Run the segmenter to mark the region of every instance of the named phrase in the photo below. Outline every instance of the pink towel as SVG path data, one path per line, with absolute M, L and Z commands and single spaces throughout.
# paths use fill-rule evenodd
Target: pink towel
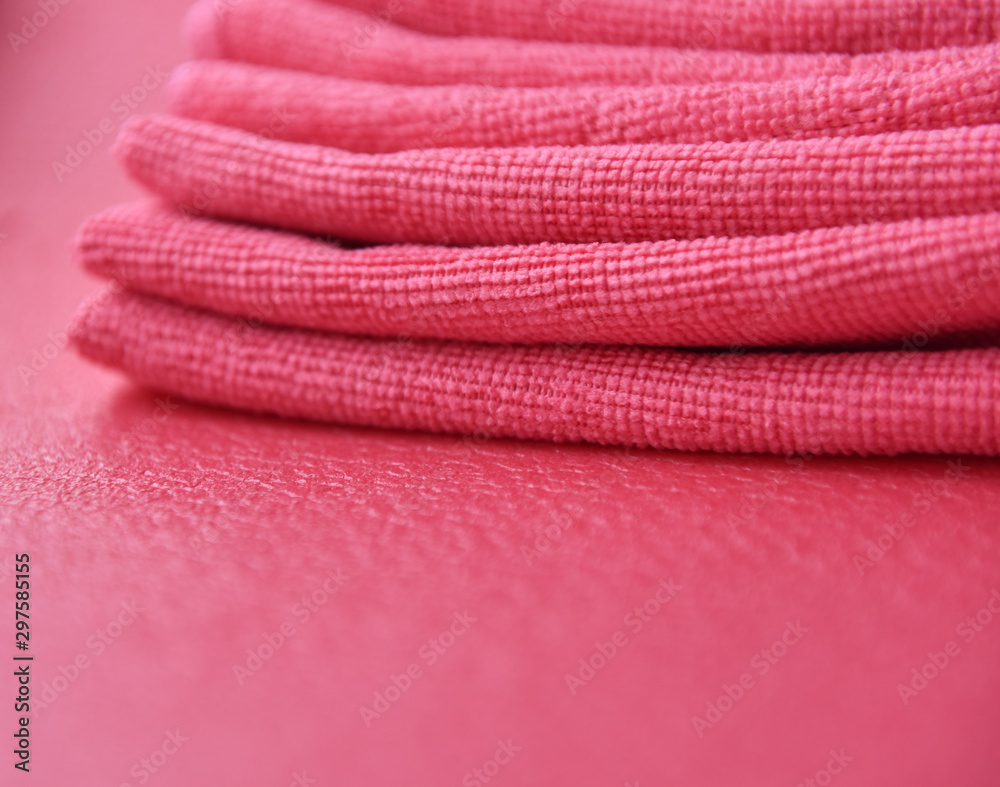
M 818 354 L 700 354 L 639 348 L 488 345 L 426 341 L 382 340 L 250 324 L 135 294 L 107 293 L 83 307 L 71 332 L 78 347 L 87 357 L 124 370 L 139 382 L 203 402 L 289 416 L 356 424 L 468 434 L 690 450 L 769 452 L 785 454 L 824 453 L 893 454 L 908 452 L 998 454 L 997 392 L 1000 388 L 1000 350 Z
M 340 0 L 343 5 L 390 15 L 398 23 L 426 32 L 445 35 L 487 35 L 513 38 L 760 51 L 868 52 L 895 49 L 923 49 L 954 45 L 971 45 L 995 41 L 1000 27 L 1000 5 L 990 0 L 479 0 Z
M 588 343 L 681 346 L 795 346 L 888 342 L 907 347 L 946 335 L 1000 327 L 1000 213 L 815 230 L 795 234 L 629 244 L 555 244 L 466 248 L 408 245 L 347 249 L 304 236 L 186 216 L 153 203 L 117 207 L 88 221 L 78 233 L 76 254 L 85 268 L 137 290 L 224 313 L 286 325 L 389 337 L 406 336 L 511 343 Z
M 225 0 L 196 6 L 187 26 L 201 56 L 231 58 L 187 64 L 171 80 L 171 114 L 132 118 L 124 126 L 115 151 L 128 172 L 162 199 L 115 208 L 86 222 L 75 243 L 79 263 L 115 284 L 82 308 L 71 332 L 81 353 L 149 385 L 210 404 L 320 420 L 457 433 L 695 450 L 881 454 L 910 452 L 1000 454 L 1000 235 L 998 7 L 984 2 L 717 0 L 389 1 L 366 15 L 319 0 Z
M 869 135 L 887 132 L 983 125 L 1000 122 L 1000 47 L 993 45 L 963 51 L 966 57 L 903 73 L 877 67 L 845 76 L 823 76 L 764 83 L 718 83 L 690 86 L 625 86 L 524 88 L 460 85 L 420 87 L 381 84 L 217 61 L 193 62 L 178 69 L 170 82 L 172 113 L 254 132 L 270 130 L 275 138 L 365 153 L 384 153 L 416 148 L 602 145 L 628 143 L 696 143 L 762 139 Z
M 353 154 L 329 147 L 285 142 L 203 122 L 156 115 L 127 120 L 117 142 L 117 155 L 130 175 L 160 195 L 192 212 L 369 242 L 408 242 L 483 245 L 549 242 L 635 241 L 778 233 L 847 224 L 938 217 L 1000 208 L 1000 179 L 995 168 L 1000 150 L 1000 124 L 842 138 L 665 145 L 428 149 L 378 155 Z
M 370 14 L 343 8 L 322 0 L 222 0 L 216 5 L 210 0 L 201 0 L 188 17 L 187 38 L 199 58 L 215 58 L 384 83 L 419 85 L 468 84 L 506 86 L 694 84 L 718 82 L 756 82 L 812 76 L 842 76 L 874 67 L 904 73 L 961 55 L 961 50 L 948 48 L 911 51 L 876 51 L 856 57 L 822 51 L 779 53 L 708 49 L 700 43 L 681 42 L 682 48 L 514 40 L 507 38 L 433 36 L 397 25 L 387 3 Z M 769 25 L 780 27 L 780 19 L 770 19 Z

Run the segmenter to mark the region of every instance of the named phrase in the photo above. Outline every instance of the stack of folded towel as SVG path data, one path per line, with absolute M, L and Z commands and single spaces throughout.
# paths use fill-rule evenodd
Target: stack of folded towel
M 115 151 L 126 170 L 160 199 L 113 209 L 86 222 L 75 243 L 81 264 L 113 283 L 81 309 L 71 333 L 83 354 L 147 385 L 206 403 L 324 421 L 482 435 L 696 450 L 796 453 L 1000 453 L 1000 169 L 1000 4 L 985 0 L 478 0 L 203 0 L 189 13 L 188 36 L 200 59 L 177 68 L 170 83 L 170 114 L 134 118 L 123 129 Z

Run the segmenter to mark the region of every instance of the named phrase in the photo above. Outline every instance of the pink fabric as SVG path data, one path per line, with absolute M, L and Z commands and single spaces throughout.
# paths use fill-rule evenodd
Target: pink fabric
M 718 83 L 694 86 L 501 88 L 464 85 L 416 87 L 370 83 L 217 61 L 191 62 L 176 70 L 171 81 L 171 110 L 179 115 L 254 132 L 271 129 L 275 138 L 367 153 L 384 153 L 416 148 L 721 142 L 756 139 L 862 135 L 897 131 L 983 125 L 1000 122 L 1000 48 L 993 45 L 963 51 L 967 57 L 904 74 L 877 68 L 841 76 L 758 83 Z
M 780 233 L 836 225 L 944 216 L 992 210 L 1000 204 L 1000 182 L 994 169 L 1000 149 L 1000 125 L 853 137 L 787 141 L 585 147 L 535 147 L 420 150 L 372 156 L 319 146 L 284 142 L 203 122 L 154 115 L 130 119 L 123 127 L 115 151 L 132 177 L 187 211 L 370 242 L 415 242 L 463 245 L 551 242 L 634 241 Z
M 996 398 L 1000 383 L 1000 350 L 883 353 L 710 355 L 637 348 L 486 345 L 425 341 L 381 340 L 255 325 L 128 292 L 107 292 L 84 307 L 73 330 L 74 341 L 86 357 L 124 370 L 139 382 L 203 402 L 289 416 L 366 425 L 509 437 L 692 450 L 816 453 L 896 454 L 906 452 L 992 454 L 1000 452 Z
M 341 5 L 391 14 L 398 23 L 427 32 L 446 35 L 486 35 L 525 39 L 602 42 L 635 45 L 662 45 L 692 48 L 764 51 L 867 52 L 894 49 L 923 49 L 954 45 L 972 45 L 996 40 L 1000 21 L 1000 7 L 992 0 L 732 0 L 444 0 L 341 0 Z
M 151 390 L 63 350 L 26 386 L 16 370 L 66 325 L 68 309 L 99 284 L 70 267 L 67 238 L 85 216 L 139 193 L 113 166 L 105 145 L 60 184 L 50 164 L 155 62 L 165 66 L 181 54 L 171 42 L 184 0 L 71 0 L 25 49 L 2 60 L 0 146 L 0 304 L 0 592 L 5 620 L 4 769 L 12 773 L 14 555 L 32 553 L 32 706 L 57 698 L 32 721 L 32 773 L 0 783 L 20 787 L 462 787 L 463 776 L 494 756 L 500 736 L 523 748 L 484 787 L 796 787 L 813 781 L 828 787 L 998 787 L 1000 699 L 1000 459 L 924 455 L 881 458 L 690 454 L 346 427 L 198 406 L 174 393 Z M 994 620 L 906 705 L 897 689 L 988 603 Z M 466 609 L 479 620 L 429 668 L 419 649 Z M 358 710 L 390 692 L 415 660 L 422 676 L 368 729 Z M 701 738 L 691 723 L 727 698 L 745 670 L 755 683 Z M 672 577 L 681 590 L 633 635 L 631 610 L 650 601 Z M 297 605 L 340 571 L 347 583 L 301 625 Z M 5 34 L 40 7 L 39 0 L 4 2 Z M 565 682 L 583 657 L 603 667 L 573 694 Z M 604 665 L 596 651 L 621 627 L 628 643 Z M 166 763 L 158 748 L 175 729 L 189 739 Z M 810 630 L 785 653 L 785 622 L 800 620 Z M 860 577 L 858 565 L 875 543 L 892 547 Z M 134 598 L 139 618 L 120 632 L 114 619 Z M 828 767 L 843 753 L 853 758 L 827 785 Z M 772 646 L 784 657 L 774 666 L 754 657 Z M 239 683 L 234 664 L 254 672 Z M 279 640 L 289 620 L 295 636 Z
M 630 244 L 553 245 L 461 248 L 413 245 L 379 246 L 352 250 L 298 235 L 184 216 L 158 204 L 144 203 L 117 207 L 88 221 L 77 235 L 76 256 L 89 271 L 141 291 L 252 320 L 350 333 L 518 343 L 589 343 L 682 346 L 803 346 L 840 343 L 887 342 L 914 349 L 941 335 L 1000 327 L 1000 213 L 942 219 L 833 228 L 786 235 Z
M 894 454 L 912 451 L 998 454 L 1000 287 L 996 252 L 1000 243 L 1000 84 L 993 4 L 839 1 L 807 4 L 630 0 L 626 2 L 391 2 L 368 18 L 315 0 L 244 0 L 195 6 L 187 31 L 200 54 L 250 62 L 196 62 L 177 70 L 170 87 L 172 114 L 131 118 L 123 127 L 115 151 L 127 171 L 164 201 L 117 208 L 85 224 L 76 243 L 77 258 L 92 272 L 115 281 L 107 297 L 85 306 L 72 332 L 81 352 L 144 383 L 200 401 L 292 416 L 368 425 L 695 450 Z M 671 49 L 705 28 L 713 31 L 699 53 Z M 492 34 L 510 39 L 446 39 L 428 34 Z M 688 353 L 664 347 L 722 347 L 723 353 Z M 825 50 L 869 53 L 853 57 L 805 54 Z M 783 53 L 706 51 L 732 46 Z M 346 241 L 388 245 L 347 249 Z M 833 352 L 850 344 L 867 352 Z
M 685 43 L 683 48 L 525 41 L 502 38 L 436 36 L 409 30 L 395 23 L 396 16 L 384 5 L 371 15 L 318 0 L 201 0 L 188 16 L 187 37 L 198 58 L 215 58 L 384 83 L 419 85 L 468 84 L 507 86 L 690 84 L 721 82 L 756 82 L 812 76 L 843 76 L 875 67 L 903 73 L 955 57 L 963 57 L 961 50 L 879 51 L 855 57 L 833 53 L 770 53 L 707 49 L 700 43 Z

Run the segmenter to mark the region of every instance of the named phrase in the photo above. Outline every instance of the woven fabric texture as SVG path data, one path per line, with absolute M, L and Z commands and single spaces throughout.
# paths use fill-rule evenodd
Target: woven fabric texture
M 705 49 L 701 44 L 669 47 L 527 41 L 490 37 L 428 35 L 400 26 L 386 6 L 367 14 L 319 0 L 202 0 L 187 18 L 187 39 L 197 56 L 385 83 L 419 85 L 468 84 L 506 86 L 693 84 L 719 82 L 759 82 L 811 76 L 841 76 L 875 67 L 903 73 L 963 55 L 961 49 L 949 48 L 909 51 L 876 51 L 855 57 L 826 51 L 779 53 Z
M 950 62 L 907 73 L 875 68 L 848 76 L 816 77 L 765 83 L 720 83 L 692 86 L 502 88 L 464 85 L 412 87 L 326 77 L 218 61 L 193 62 L 178 68 L 170 83 L 172 113 L 253 132 L 271 129 L 275 138 L 365 153 L 385 153 L 417 148 L 605 145 L 628 143 L 698 143 L 757 139 L 863 135 L 897 131 L 984 125 L 1000 122 L 1000 47 L 990 46 L 968 50 L 964 62 Z
M 992 454 L 999 452 L 995 396 L 1000 384 L 1000 349 L 938 352 L 703 354 L 637 348 L 492 345 L 423 341 L 383 340 L 251 324 L 128 292 L 107 292 L 83 307 L 72 333 L 79 349 L 88 357 L 123 370 L 142 383 L 203 402 L 281 415 L 377 426 L 471 434 L 689 450 L 801 453 L 893 454 L 906 452 Z
M 162 205 L 141 203 L 113 209 L 86 222 L 77 237 L 76 256 L 92 272 L 144 292 L 238 316 L 287 325 L 390 337 L 407 336 L 509 343 L 579 343 L 725 347 L 784 346 L 888 342 L 910 347 L 926 333 L 939 336 L 1000 326 L 1000 214 L 834 228 L 776 236 L 628 244 L 539 244 L 527 246 L 458 248 L 409 244 L 350 249 L 294 234 L 184 216 Z
M 896 49 L 925 49 L 953 45 L 973 45 L 996 40 L 1000 22 L 1000 7 L 992 0 L 752 0 L 526 0 L 387 0 L 383 3 L 370 0 L 339 0 L 340 4 L 366 11 L 387 9 L 398 23 L 426 32 L 447 35 L 487 35 L 513 38 L 757 51 L 869 52 Z
M 169 87 L 169 114 L 133 117 L 124 124 L 114 151 L 126 171 L 159 199 L 112 208 L 82 226 L 73 251 L 83 268 L 112 282 L 104 295 L 84 305 L 70 333 L 80 352 L 145 384 L 202 402 L 292 417 L 467 434 L 692 450 L 869 454 L 940 452 L 1000 455 L 1000 47 L 994 2 L 939 0 L 710 0 L 403 0 L 201 0 L 188 16 L 186 35 L 201 59 L 177 68 Z
M 208 123 L 159 115 L 132 118 L 124 125 L 115 148 L 121 163 L 135 179 L 187 211 L 370 242 L 413 242 L 470 245 L 613 241 L 629 242 L 698 237 L 773 234 L 829 226 L 954 215 L 992 210 L 1000 204 L 1000 183 L 995 169 L 1000 151 L 1000 125 L 808 140 L 660 145 L 429 149 L 371 156 L 320 146 L 280 141 Z

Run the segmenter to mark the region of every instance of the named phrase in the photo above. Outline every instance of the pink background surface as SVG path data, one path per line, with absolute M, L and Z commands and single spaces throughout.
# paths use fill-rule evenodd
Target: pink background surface
M 0 7 L 0 184 L 0 321 L 0 463 L 0 606 L 12 605 L 14 552 L 32 554 L 33 693 L 49 705 L 35 708 L 31 775 L 14 773 L 12 753 L 0 756 L 0 783 L 48 785 L 287 785 L 303 775 L 318 785 L 458 784 L 493 757 L 501 738 L 519 748 L 490 785 L 795 785 L 825 769 L 833 749 L 853 758 L 831 784 L 995 785 L 1000 764 L 1000 614 L 969 639 L 963 620 L 984 608 L 1000 581 L 997 523 L 1000 461 L 962 458 L 957 476 L 946 458 L 814 459 L 794 468 L 780 458 L 636 452 L 347 429 L 222 412 L 156 396 L 86 363 L 57 345 L 76 303 L 100 285 L 69 265 L 68 239 L 85 216 L 140 193 L 111 162 L 109 138 L 59 183 L 51 165 L 106 118 L 119 127 L 118 97 L 141 83 L 147 67 L 169 67 L 184 59 L 178 32 L 186 2 L 70 1 L 15 55 L 6 38 L 38 4 L 21 0 Z M 952 639 L 960 653 L 905 705 L 896 688 Z M 621 629 L 628 642 L 573 695 L 564 678 Z M 367 728 L 359 711 L 415 662 L 421 675 Z M 853 561 L 890 525 L 908 514 L 913 525 L 862 576 Z M 746 672 L 754 683 L 701 737 L 691 723 Z M 233 670 L 285 622 L 295 630 L 242 686 Z M 420 650 L 465 611 L 477 619 L 432 665 Z M 629 614 L 671 577 L 680 590 L 636 632 Z M 781 636 L 789 620 L 808 631 L 763 674 L 759 654 Z M 338 568 L 347 579 L 306 621 L 299 603 Z M 175 730 L 186 740 L 151 773 L 143 765 Z M 2 612 L 3 659 L 13 655 L 11 614 Z M 135 602 L 138 614 L 118 632 L 120 605 Z M 16 716 L 6 702 L 0 734 L 13 734 Z M 135 111 L 159 110 L 163 97 L 154 92 Z

